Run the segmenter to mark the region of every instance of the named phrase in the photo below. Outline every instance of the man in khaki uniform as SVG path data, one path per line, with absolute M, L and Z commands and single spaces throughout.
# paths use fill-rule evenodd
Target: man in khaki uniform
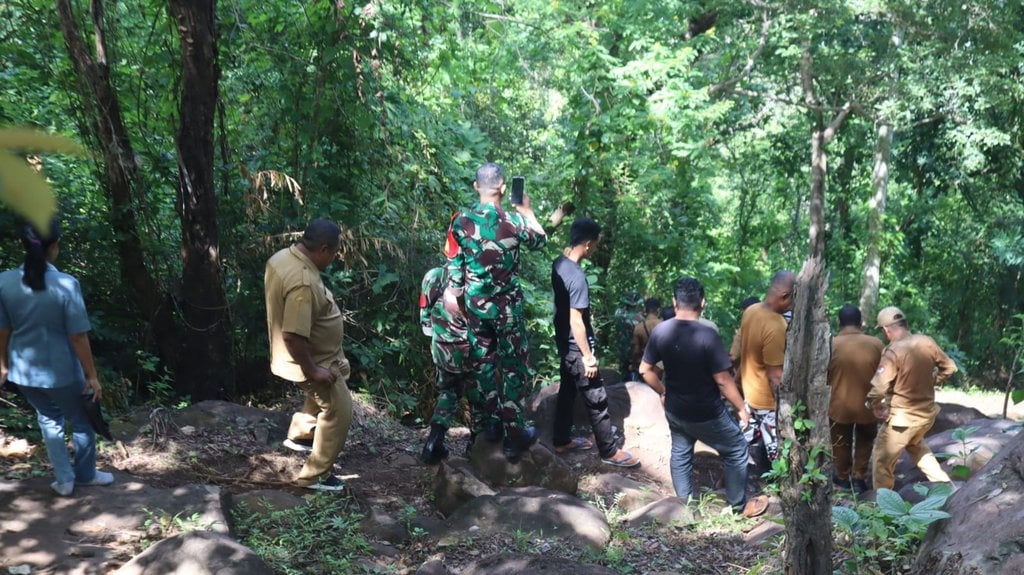
M 659 316 L 661 309 L 661 302 L 656 298 L 648 298 L 645 302 L 644 310 L 646 314 L 644 320 L 638 323 L 634 328 L 632 336 L 632 365 L 639 366 L 642 360 L 647 343 L 654 328 L 662 321 Z
M 899 455 L 905 449 L 914 463 L 923 471 L 930 482 L 951 482 L 924 441 L 926 432 L 932 427 L 939 410 L 934 397 L 936 387 L 957 371 L 956 365 L 929 336 L 910 333 L 905 315 L 897 307 L 888 307 L 878 312 L 877 323 L 889 341 L 868 392 L 866 405 L 870 405 L 877 419 L 884 422 L 878 435 L 874 449 L 873 470 L 874 489 L 892 488 L 894 484 L 893 472 Z
M 776 395 L 781 383 L 786 341 L 787 323 L 782 314 L 792 307 L 792 295 L 796 277 L 792 272 L 783 269 L 774 275 L 763 302 L 749 306 L 743 313 L 740 329 L 740 381 L 745 400 L 751 413 L 751 424 L 744 433 L 749 442 L 756 443 L 758 437 L 764 445 L 751 445 L 751 454 L 758 472 L 766 472 L 777 455 L 776 410 Z
M 271 370 L 274 374 L 299 386 L 307 394 L 302 411 L 293 415 L 285 445 L 292 449 L 310 453 L 295 482 L 305 488 L 336 491 L 344 488 L 341 480 L 331 473 L 331 469 L 346 440 L 352 417 L 352 401 L 346 382 L 351 369 L 342 349 L 343 318 L 331 292 L 324 285 L 320 276 L 337 254 L 340 246 L 340 228 L 330 220 L 316 219 L 309 223 L 300 242 L 277 252 L 268 260 L 265 271 L 265 293 L 271 357 Z
M 865 407 L 865 400 L 871 387 L 871 381 L 879 364 L 884 346 L 878 338 L 863 333 L 861 311 L 856 307 L 846 303 L 838 313 L 840 332 L 832 341 L 832 350 L 828 373 L 828 380 L 831 390 L 829 413 L 834 468 L 833 481 L 838 485 L 851 488 L 858 493 L 868 490 L 867 471 L 878 425 L 873 413 Z

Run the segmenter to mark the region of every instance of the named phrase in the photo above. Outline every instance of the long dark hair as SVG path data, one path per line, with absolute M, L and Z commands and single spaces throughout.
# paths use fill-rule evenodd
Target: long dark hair
M 45 275 L 47 268 L 47 253 L 50 247 L 60 239 L 60 230 L 58 222 L 55 218 L 51 223 L 48 236 L 44 237 L 34 226 L 27 224 L 22 227 L 21 238 L 25 253 L 22 282 L 34 291 L 45 291 Z

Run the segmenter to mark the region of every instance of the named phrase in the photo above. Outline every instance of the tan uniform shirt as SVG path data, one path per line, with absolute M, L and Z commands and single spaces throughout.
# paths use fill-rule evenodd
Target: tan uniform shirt
M 876 420 L 871 410 L 865 407 L 865 400 L 871 387 L 871 381 L 878 367 L 885 346 L 878 338 L 862 333 L 857 327 L 844 327 L 832 341 L 832 351 L 828 371 L 828 380 L 831 390 L 829 416 L 833 421 L 844 424 L 875 424 Z
M 871 382 L 872 387 L 867 397 L 873 403 L 891 395 L 889 424 L 896 427 L 920 425 L 934 419 L 939 410 L 935 402 L 935 387 L 947 379 L 957 371 L 956 365 L 937 345 L 932 338 L 919 334 L 913 334 L 891 343 L 884 351 L 880 364 Z
M 632 338 L 633 344 L 633 354 L 638 364 L 644 353 L 651 331 L 662 321 L 656 317 L 648 317 L 636 325 L 634 329 Z
M 285 332 L 293 333 L 307 338 L 310 342 L 312 358 L 317 365 L 327 368 L 337 360 L 345 362 L 342 346 L 343 330 L 343 318 L 331 292 L 325 287 L 320 277 L 319 269 L 297 247 L 293 246 L 276 252 L 268 261 L 265 270 L 265 293 L 271 357 L 271 372 L 289 381 L 300 382 L 308 379 L 286 348 L 283 336 Z
M 768 379 L 767 366 L 782 366 L 784 361 L 787 324 L 784 317 L 762 304 L 756 304 L 747 308 L 742 316 L 740 331 L 740 360 L 741 384 L 745 399 L 753 409 L 772 410 L 776 409 L 775 396 Z

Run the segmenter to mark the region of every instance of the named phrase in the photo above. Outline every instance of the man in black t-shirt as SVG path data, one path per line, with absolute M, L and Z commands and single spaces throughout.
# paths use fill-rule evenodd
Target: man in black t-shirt
M 577 390 L 582 394 L 589 416 L 600 456 L 605 464 L 622 467 L 634 467 L 640 463 L 638 458 L 617 448 L 608 411 L 607 397 L 598 369 L 598 360 L 595 354 L 595 341 L 591 318 L 588 281 L 578 262 L 592 255 L 599 242 L 601 228 L 593 219 L 580 217 L 574 221 L 570 230 L 570 248 L 553 262 L 551 278 L 555 304 L 555 337 L 560 360 L 560 384 L 554 420 L 553 443 L 555 451 L 560 454 L 589 449 L 594 445 L 584 437 L 571 437 L 574 404 Z
M 675 317 L 662 322 L 652 332 L 640 366 L 640 372 L 646 383 L 662 396 L 672 439 L 670 465 L 674 488 L 678 497 L 688 500 L 692 495 L 692 472 L 694 444 L 699 440 L 715 449 L 723 460 L 725 471 L 726 499 L 735 511 L 752 518 L 765 512 L 768 502 L 766 496 L 759 496 L 748 500 L 746 495 L 748 447 L 742 432 L 749 424 L 749 416 L 730 371 L 732 363 L 717 331 L 699 321 L 705 303 L 703 286 L 694 278 L 684 277 L 676 283 L 673 300 Z M 740 425 L 733 419 L 723 400 L 723 396 L 739 413 Z M 656 366 L 663 361 L 664 371 Z

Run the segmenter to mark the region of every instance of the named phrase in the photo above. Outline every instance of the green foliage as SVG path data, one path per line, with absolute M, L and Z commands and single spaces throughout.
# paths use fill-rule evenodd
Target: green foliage
M 241 505 L 234 513 L 239 540 L 258 554 L 277 572 L 292 575 L 315 573 L 344 573 L 355 572 L 358 558 L 371 554 L 371 548 L 359 529 L 360 515 L 354 502 L 349 498 L 333 494 L 319 493 L 305 499 L 305 504 L 289 509 L 277 511 L 247 509 Z
M 894 491 L 884 488 L 877 491 L 876 503 L 866 502 L 854 507 L 832 506 L 832 521 L 836 531 L 837 546 L 843 557 L 844 572 L 853 574 L 885 572 L 896 569 L 912 558 L 918 544 L 931 524 L 951 516 L 941 510 L 952 491 L 948 485 L 940 485 L 929 488 L 916 484 L 915 490 L 925 498 L 917 504 L 910 504 Z
M 978 426 L 970 426 L 966 427 L 959 427 L 953 430 L 951 434 L 953 440 L 960 443 L 959 450 L 955 453 L 938 453 L 934 455 L 941 459 L 956 458 L 956 462 L 951 469 L 951 473 L 954 479 L 962 481 L 968 479 L 971 473 L 971 469 L 967 464 L 969 456 L 981 447 L 977 445 L 973 446 L 969 446 L 969 437 L 980 429 Z

